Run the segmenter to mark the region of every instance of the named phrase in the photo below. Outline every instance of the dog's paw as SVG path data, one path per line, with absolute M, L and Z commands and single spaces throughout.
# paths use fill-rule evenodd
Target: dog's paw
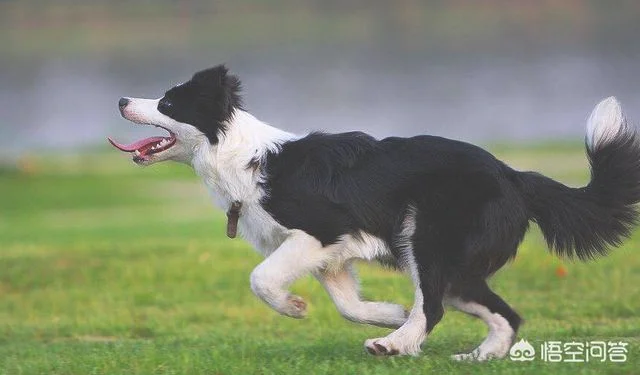
M 368 353 L 372 355 L 379 356 L 388 356 L 397 355 L 401 352 L 386 338 L 375 338 L 366 340 L 364 346 Z
M 304 318 L 306 315 L 307 309 L 307 305 L 303 298 L 296 295 L 291 295 L 291 294 L 287 296 L 285 307 L 282 313 L 287 316 L 299 319 Z
M 366 340 L 364 345 L 366 350 L 372 355 L 381 356 L 408 355 L 417 356 L 420 352 L 420 345 L 423 340 L 400 340 L 392 334 L 386 337 L 370 339 Z

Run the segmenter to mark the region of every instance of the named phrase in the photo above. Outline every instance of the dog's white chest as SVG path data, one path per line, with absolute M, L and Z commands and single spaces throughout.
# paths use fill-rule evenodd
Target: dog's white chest
M 251 162 L 270 152 L 277 152 L 279 143 L 293 138 L 293 135 L 265 125 L 243 111 L 237 111 L 233 125 L 229 123 L 229 128 L 218 144 L 196 149 L 192 163 L 195 171 L 203 180 L 217 206 L 226 212 L 235 200 L 243 203 L 239 213 L 238 230 L 241 236 L 248 241 L 261 253 L 266 256 L 275 250 L 290 233 L 259 205 L 265 193 L 260 184 L 262 178 L 260 170 L 251 167 Z
M 237 201 L 243 202 L 239 213 L 238 230 L 241 237 L 251 243 L 257 251 L 266 256 L 275 250 L 286 238 L 288 230 L 277 222 L 259 203 L 263 193 L 254 178 L 212 168 L 200 173 L 216 206 L 225 212 L 231 207 L 232 202 Z

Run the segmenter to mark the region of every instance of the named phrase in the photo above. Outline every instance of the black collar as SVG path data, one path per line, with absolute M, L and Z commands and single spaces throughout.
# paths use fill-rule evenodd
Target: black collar
M 227 226 L 227 236 L 230 238 L 235 238 L 237 234 L 237 229 L 238 221 L 240 214 L 240 210 L 242 206 L 242 201 L 233 201 L 226 214 L 228 219 Z

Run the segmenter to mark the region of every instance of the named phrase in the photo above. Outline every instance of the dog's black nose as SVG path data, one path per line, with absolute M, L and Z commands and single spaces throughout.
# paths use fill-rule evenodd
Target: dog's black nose
M 123 97 L 119 100 L 118 104 L 120 109 L 124 109 L 122 108 L 126 107 L 130 100 L 127 98 Z

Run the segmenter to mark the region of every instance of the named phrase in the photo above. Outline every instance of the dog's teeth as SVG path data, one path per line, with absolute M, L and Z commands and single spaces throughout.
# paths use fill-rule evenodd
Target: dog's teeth
M 140 152 L 137 150 L 135 150 L 134 153 L 135 156 L 140 156 Z

